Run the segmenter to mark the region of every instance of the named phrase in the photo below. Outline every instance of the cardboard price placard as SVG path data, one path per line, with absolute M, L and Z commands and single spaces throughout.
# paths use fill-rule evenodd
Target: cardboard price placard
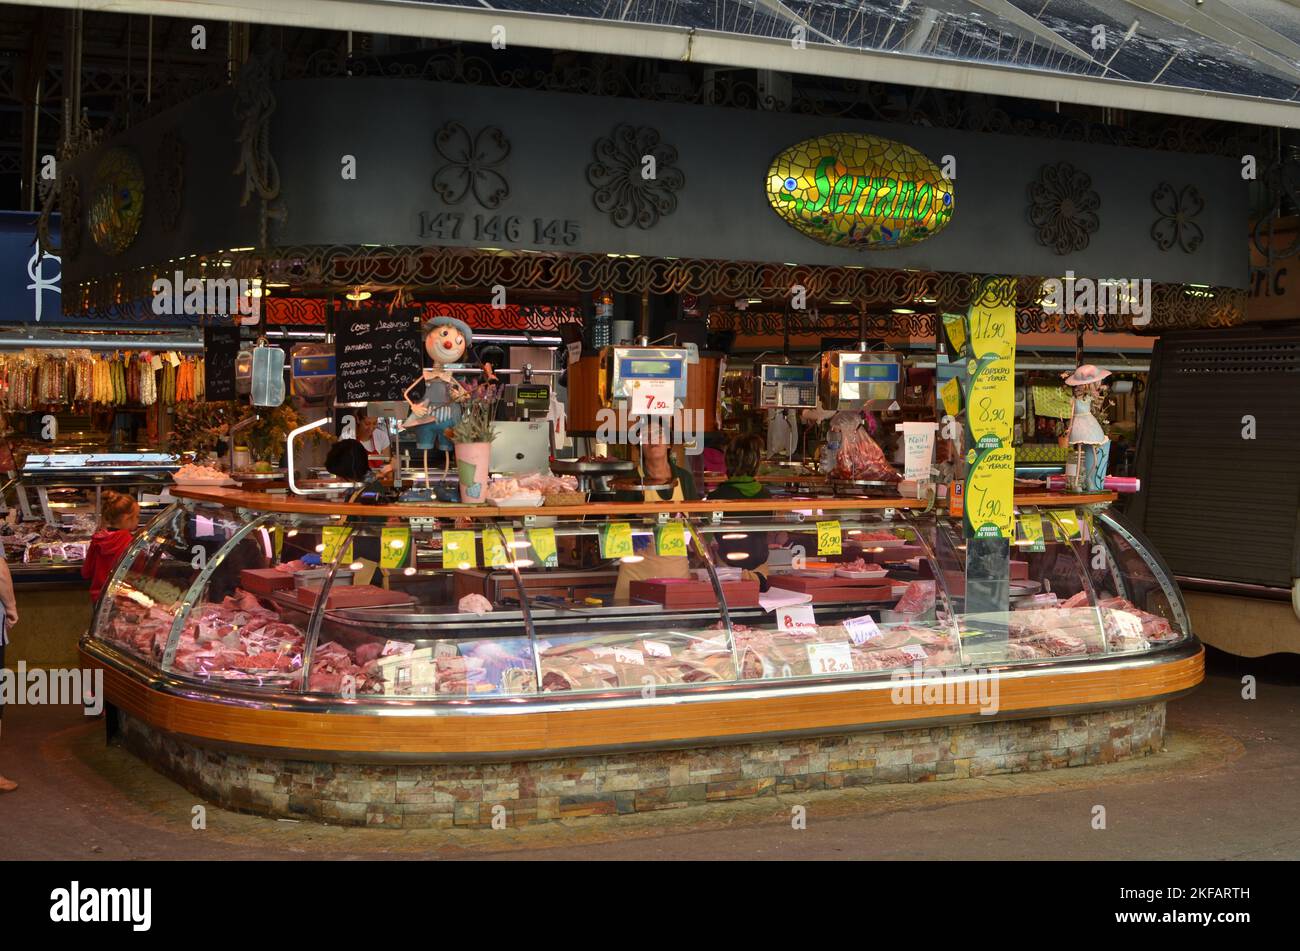
M 634 379 L 632 383 L 632 390 L 629 411 L 641 415 L 672 415 L 675 403 L 675 383 L 671 380 L 652 380 Z
M 351 563 L 353 559 L 352 545 L 350 540 L 352 529 L 346 526 L 325 526 L 322 531 L 322 538 L 323 548 L 321 553 L 322 565 L 332 565 L 339 557 L 342 550 L 342 563 Z M 342 549 L 346 543 L 346 550 Z
M 442 536 L 442 565 L 444 569 L 472 568 L 476 566 L 476 548 L 475 533 L 469 530 L 457 531 L 443 531 Z
M 984 284 L 980 299 L 970 307 L 968 317 L 969 336 L 967 369 L 970 377 L 965 411 L 968 437 L 966 495 L 964 502 L 964 532 L 967 538 L 1014 538 L 1014 450 L 1011 443 L 1014 418 L 1014 357 L 1016 330 L 1014 305 L 995 301 L 1013 299 L 1015 279 L 1000 279 Z
M 850 646 L 845 642 L 836 643 L 813 643 L 806 646 L 811 672 L 817 674 L 845 673 L 854 671 Z
M 684 524 L 679 520 L 675 520 L 656 527 L 655 531 L 656 551 L 660 556 L 687 557 L 687 544 Z
M 842 551 L 841 523 L 837 520 L 827 520 L 817 522 L 818 555 L 840 555 Z
M 381 531 L 380 567 L 387 569 L 396 569 L 404 566 L 410 553 L 411 543 L 411 533 L 409 528 L 401 527 L 384 527 Z
M 1012 538 L 1014 521 L 1013 487 L 1015 454 L 1012 447 L 976 451 L 972 450 L 973 459 L 969 470 L 965 493 L 964 516 L 969 537 L 982 538 Z
M 607 559 L 629 557 L 634 554 L 631 527 L 630 523 L 620 522 L 606 524 L 601 530 L 598 537 L 601 557 Z
M 513 529 L 508 527 L 500 528 L 485 528 L 482 532 L 482 539 L 485 567 L 508 567 L 513 561 L 514 536 Z
M 557 545 L 554 529 L 550 528 L 534 528 L 527 530 L 528 539 L 531 545 L 539 567 L 554 567 L 558 565 Z
M 1024 543 L 1023 550 L 1030 552 L 1045 552 L 1045 547 L 1042 518 L 1040 513 L 1021 514 L 1019 521 L 1021 534 Z

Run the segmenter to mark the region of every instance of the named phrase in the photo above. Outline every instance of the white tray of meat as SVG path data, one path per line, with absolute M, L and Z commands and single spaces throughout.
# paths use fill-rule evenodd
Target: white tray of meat
M 235 486 L 239 484 L 232 479 L 224 472 L 212 467 L 192 464 L 188 464 L 179 468 L 172 476 L 173 480 L 177 485 L 186 486 Z
M 886 576 L 888 572 L 886 568 L 865 562 L 862 558 L 854 561 L 844 563 L 834 572 L 837 577 L 855 580 L 862 580 L 882 578 Z

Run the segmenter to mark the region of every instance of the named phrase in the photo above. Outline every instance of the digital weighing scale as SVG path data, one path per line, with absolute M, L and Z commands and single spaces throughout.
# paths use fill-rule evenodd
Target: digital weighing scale
M 812 366 L 773 364 L 760 364 L 755 368 L 754 383 L 754 404 L 757 409 L 792 409 L 813 408 L 817 407 L 817 368 Z

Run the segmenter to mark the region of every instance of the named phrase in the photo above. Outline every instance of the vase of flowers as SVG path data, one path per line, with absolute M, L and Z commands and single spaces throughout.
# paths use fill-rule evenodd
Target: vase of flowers
M 495 435 L 492 426 L 498 398 L 498 387 L 488 384 L 478 384 L 465 389 L 461 415 L 449 432 L 455 445 L 460 498 L 463 503 L 479 504 L 485 501 L 490 462 L 491 444 Z

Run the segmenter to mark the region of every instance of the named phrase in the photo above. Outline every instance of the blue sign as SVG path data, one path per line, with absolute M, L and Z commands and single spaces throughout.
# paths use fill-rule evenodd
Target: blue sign
M 36 224 L 40 215 L 30 212 L 0 212 L 0 299 L 3 303 L 0 313 L 0 323 L 59 323 L 63 321 L 61 290 L 61 261 L 57 256 L 41 253 L 36 242 Z M 59 239 L 58 216 L 51 216 L 51 234 L 56 246 Z

